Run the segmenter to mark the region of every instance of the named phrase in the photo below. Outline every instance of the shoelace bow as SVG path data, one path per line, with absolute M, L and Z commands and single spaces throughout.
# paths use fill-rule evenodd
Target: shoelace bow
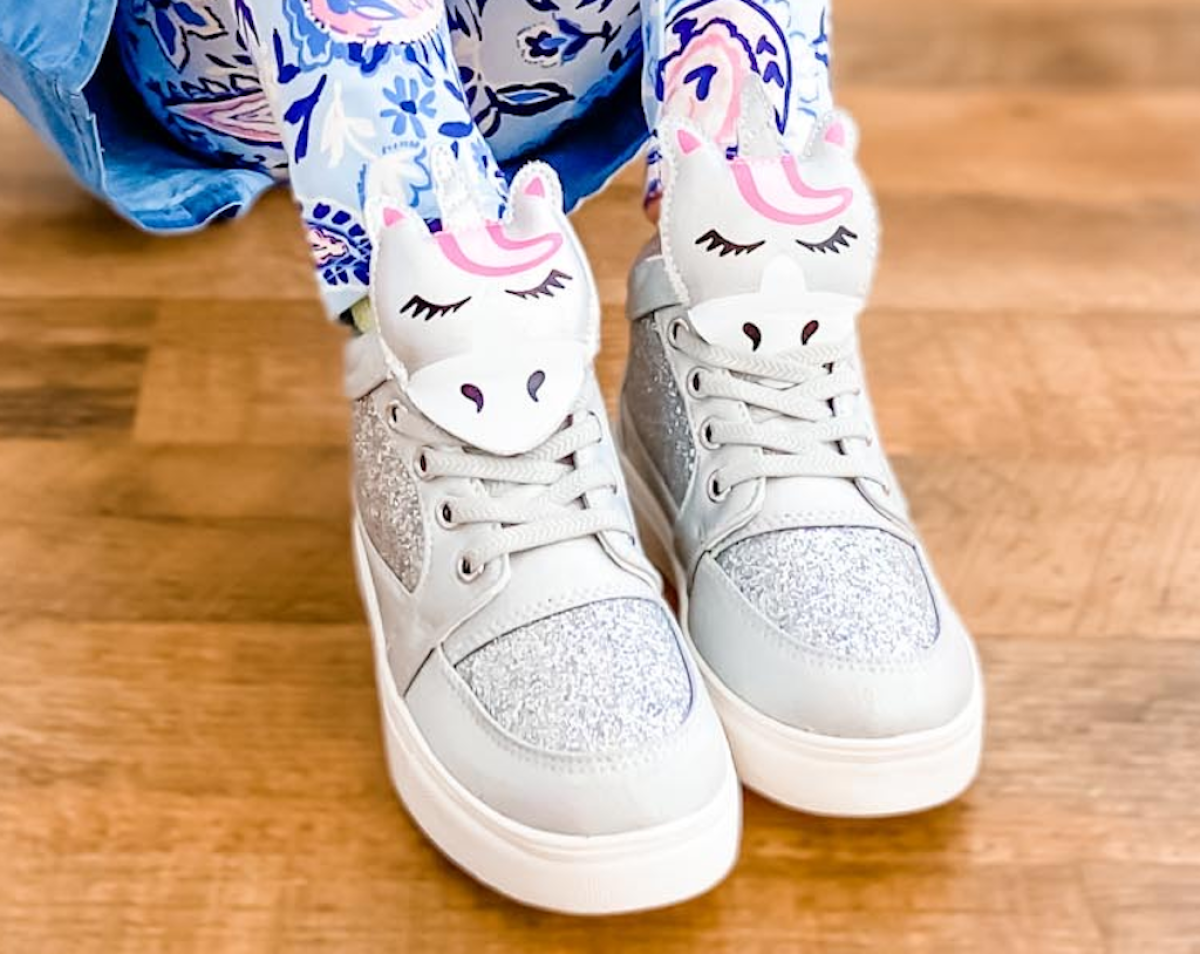
M 712 447 L 738 445 L 754 450 L 722 466 L 714 477 L 713 496 L 722 497 L 735 486 L 762 478 L 793 477 L 826 477 L 870 480 L 888 489 L 888 477 L 878 454 L 868 454 L 840 442 L 859 440 L 868 447 L 873 441 L 866 417 L 860 410 L 835 412 L 835 402 L 845 396 L 862 394 L 861 378 L 853 366 L 855 343 L 851 336 L 836 344 L 817 345 L 775 356 L 759 356 L 734 351 L 705 342 L 680 320 L 671 325 L 670 339 L 673 346 L 698 364 L 688 375 L 687 388 L 694 397 L 725 398 L 747 407 L 749 420 L 732 421 L 713 416 L 700 424 L 702 439 Z
M 622 508 L 589 508 L 581 500 L 588 493 L 607 488 L 618 491 L 617 477 L 606 467 L 599 465 L 578 466 L 574 456 L 579 450 L 602 443 L 603 433 L 600 422 L 591 411 L 582 410 L 572 415 L 570 422 L 534 450 L 512 457 L 498 457 L 458 442 L 451 435 L 416 415 L 405 415 L 404 430 L 426 445 L 417 458 L 421 478 L 456 477 L 481 483 L 475 496 L 447 497 L 437 508 L 439 521 L 448 528 L 475 525 L 494 525 L 460 556 L 459 572 L 468 579 L 479 575 L 492 561 L 507 555 L 611 531 L 633 535 L 629 520 Z M 532 494 L 519 492 L 521 488 L 542 488 L 541 492 Z

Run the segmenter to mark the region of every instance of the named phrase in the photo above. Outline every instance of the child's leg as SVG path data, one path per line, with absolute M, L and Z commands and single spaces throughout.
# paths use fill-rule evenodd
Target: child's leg
M 157 122 L 184 148 L 217 166 L 241 165 L 279 176 L 287 175 L 287 159 L 244 36 L 238 31 L 231 0 L 200 4 L 153 5 L 145 0 L 118 0 L 112 35 L 130 81 Z
M 669 0 L 647 0 L 643 23 L 645 50 L 643 97 L 649 127 L 654 131 L 661 115 L 689 116 L 713 140 L 725 146 L 733 146 L 744 84 L 761 83 L 774 112 L 776 125 L 786 141 L 802 144 L 812 119 L 830 110 L 832 101 L 829 78 L 829 0 Z M 657 149 L 650 150 L 646 204 L 653 210 L 662 188 L 657 171 Z
M 471 117 L 449 41 L 444 6 L 437 0 L 394 0 L 369 4 L 326 0 L 235 0 L 239 25 L 254 53 L 260 76 L 278 123 L 288 159 L 290 179 L 305 221 L 324 298 L 331 314 L 340 314 L 365 295 L 369 277 L 370 245 L 361 216 L 368 175 L 387 177 L 394 193 L 403 191 L 410 206 L 429 222 L 439 220 L 430 167 L 431 152 L 440 142 L 474 161 L 481 204 L 500 210 L 504 197 L 503 178 L 490 150 Z
M 562 125 L 585 116 L 592 103 L 608 94 L 637 67 L 641 46 L 639 0 L 448 0 L 449 20 L 455 51 L 472 113 L 497 157 L 503 162 L 525 154 L 561 129 Z

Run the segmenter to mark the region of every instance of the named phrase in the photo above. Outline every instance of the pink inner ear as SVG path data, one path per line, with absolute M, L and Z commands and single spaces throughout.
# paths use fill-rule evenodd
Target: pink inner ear
M 526 185 L 523 191 L 525 195 L 536 197 L 545 197 L 546 193 L 546 189 L 544 181 L 540 176 L 536 176 Z
M 678 129 L 676 136 L 678 145 L 684 155 L 690 154 L 701 146 L 701 142 L 695 135 L 684 129 Z
M 384 207 L 382 216 L 385 227 L 391 227 L 404 220 L 404 213 L 398 209 L 391 207 Z
M 840 121 L 832 124 L 827 130 L 824 137 L 825 141 L 835 145 L 844 147 L 846 143 L 846 131 L 844 125 Z

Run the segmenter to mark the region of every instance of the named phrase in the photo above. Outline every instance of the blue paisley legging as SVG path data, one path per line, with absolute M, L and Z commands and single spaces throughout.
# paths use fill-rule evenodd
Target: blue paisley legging
M 482 0 L 119 0 L 116 34 L 123 61 L 155 118 L 183 145 L 219 162 L 252 166 L 289 179 L 305 220 L 323 297 L 332 316 L 342 313 L 366 293 L 371 248 L 360 218 L 367 176 L 382 168 L 402 182 L 412 206 L 430 222 L 439 219 L 432 186 L 430 151 L 441 141 L 474 163 L 481 200 L 502 210 L 506 188 L 497 161 L 520 156 L 566 121 L 584 118 L 590 102 L 613 88 L 631 70 L 642 69 L 643 104 L 651 131 L 662 112 L 689 115 L 717 139 L 731 145 L 742 86 L 747 82 L 762 82 L 783 133 L 805 134 L 805 118 L 829 109 L 827 0 L 484 0 Z M 649 151 L 648 198 L 658 190 L 653 145 Z

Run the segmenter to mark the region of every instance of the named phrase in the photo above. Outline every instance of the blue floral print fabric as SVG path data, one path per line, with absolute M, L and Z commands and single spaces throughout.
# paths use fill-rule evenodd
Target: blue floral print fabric
M 216 162 L 240 165 L 278 175 L 286 174 L 288 159 L 250 51 L 241 32 L 236 29 L 227 0 L 206 3 L 195 0 L 119 0 L 113 40 L 144 101 L 155 118 L 181 145 Z
M 812 120 L 830 110 L 828 7 L 825 0 L 647 0 L 644 29 L 647 54 L 643 69 L 643 96 L 651 130 L 662 112 L 689 117 L 715 141 L 733 149 L 743 87 L 748 81 L 760 84 L 774 112 L 776 125 L 785 140 L 802 146 Z M 662 190 L 657 171 L 657 150 L 652 146 L 649 153 L 647 194 L 652 199 Z
M 718 140 L 729 141 L 742 83 L 762 82 L 785 135 L 829 107 L 827 0 L 580 0 L 89 0 L 49 0 L 0 25 L 0 88 L 64 154 L 84 182 L 145 228 L 181 230 L 242 209 L 274 179 L 289 176 L 304 218 L 322 292 L 331 313 L 341 312 L 364 294 L 371 250 L 359 215 L 369 175 L 388 175 L 407 192 L 411 206 L 436 224 L 429 156 L 443 142 L 476 169 L 480 202 L 503 208 L 506 175 L 527 158 L 547 158 L 562 176 L 570 205 L 596 189 L 637 150 L 663 110 L 690 116 Z M 62 57 L 38 57 L 49 25 L 68 13 L 83 62 L 66 85 L 51 67 Z M 126 77 L 156 121 L 156 131 L 140 127 L 112 66 L 99 63 L 110 28 Z M 657 189 L 653 147 L 650 153 L 650 196 Z M 165 149 L 163 131 L 183 150 Z

